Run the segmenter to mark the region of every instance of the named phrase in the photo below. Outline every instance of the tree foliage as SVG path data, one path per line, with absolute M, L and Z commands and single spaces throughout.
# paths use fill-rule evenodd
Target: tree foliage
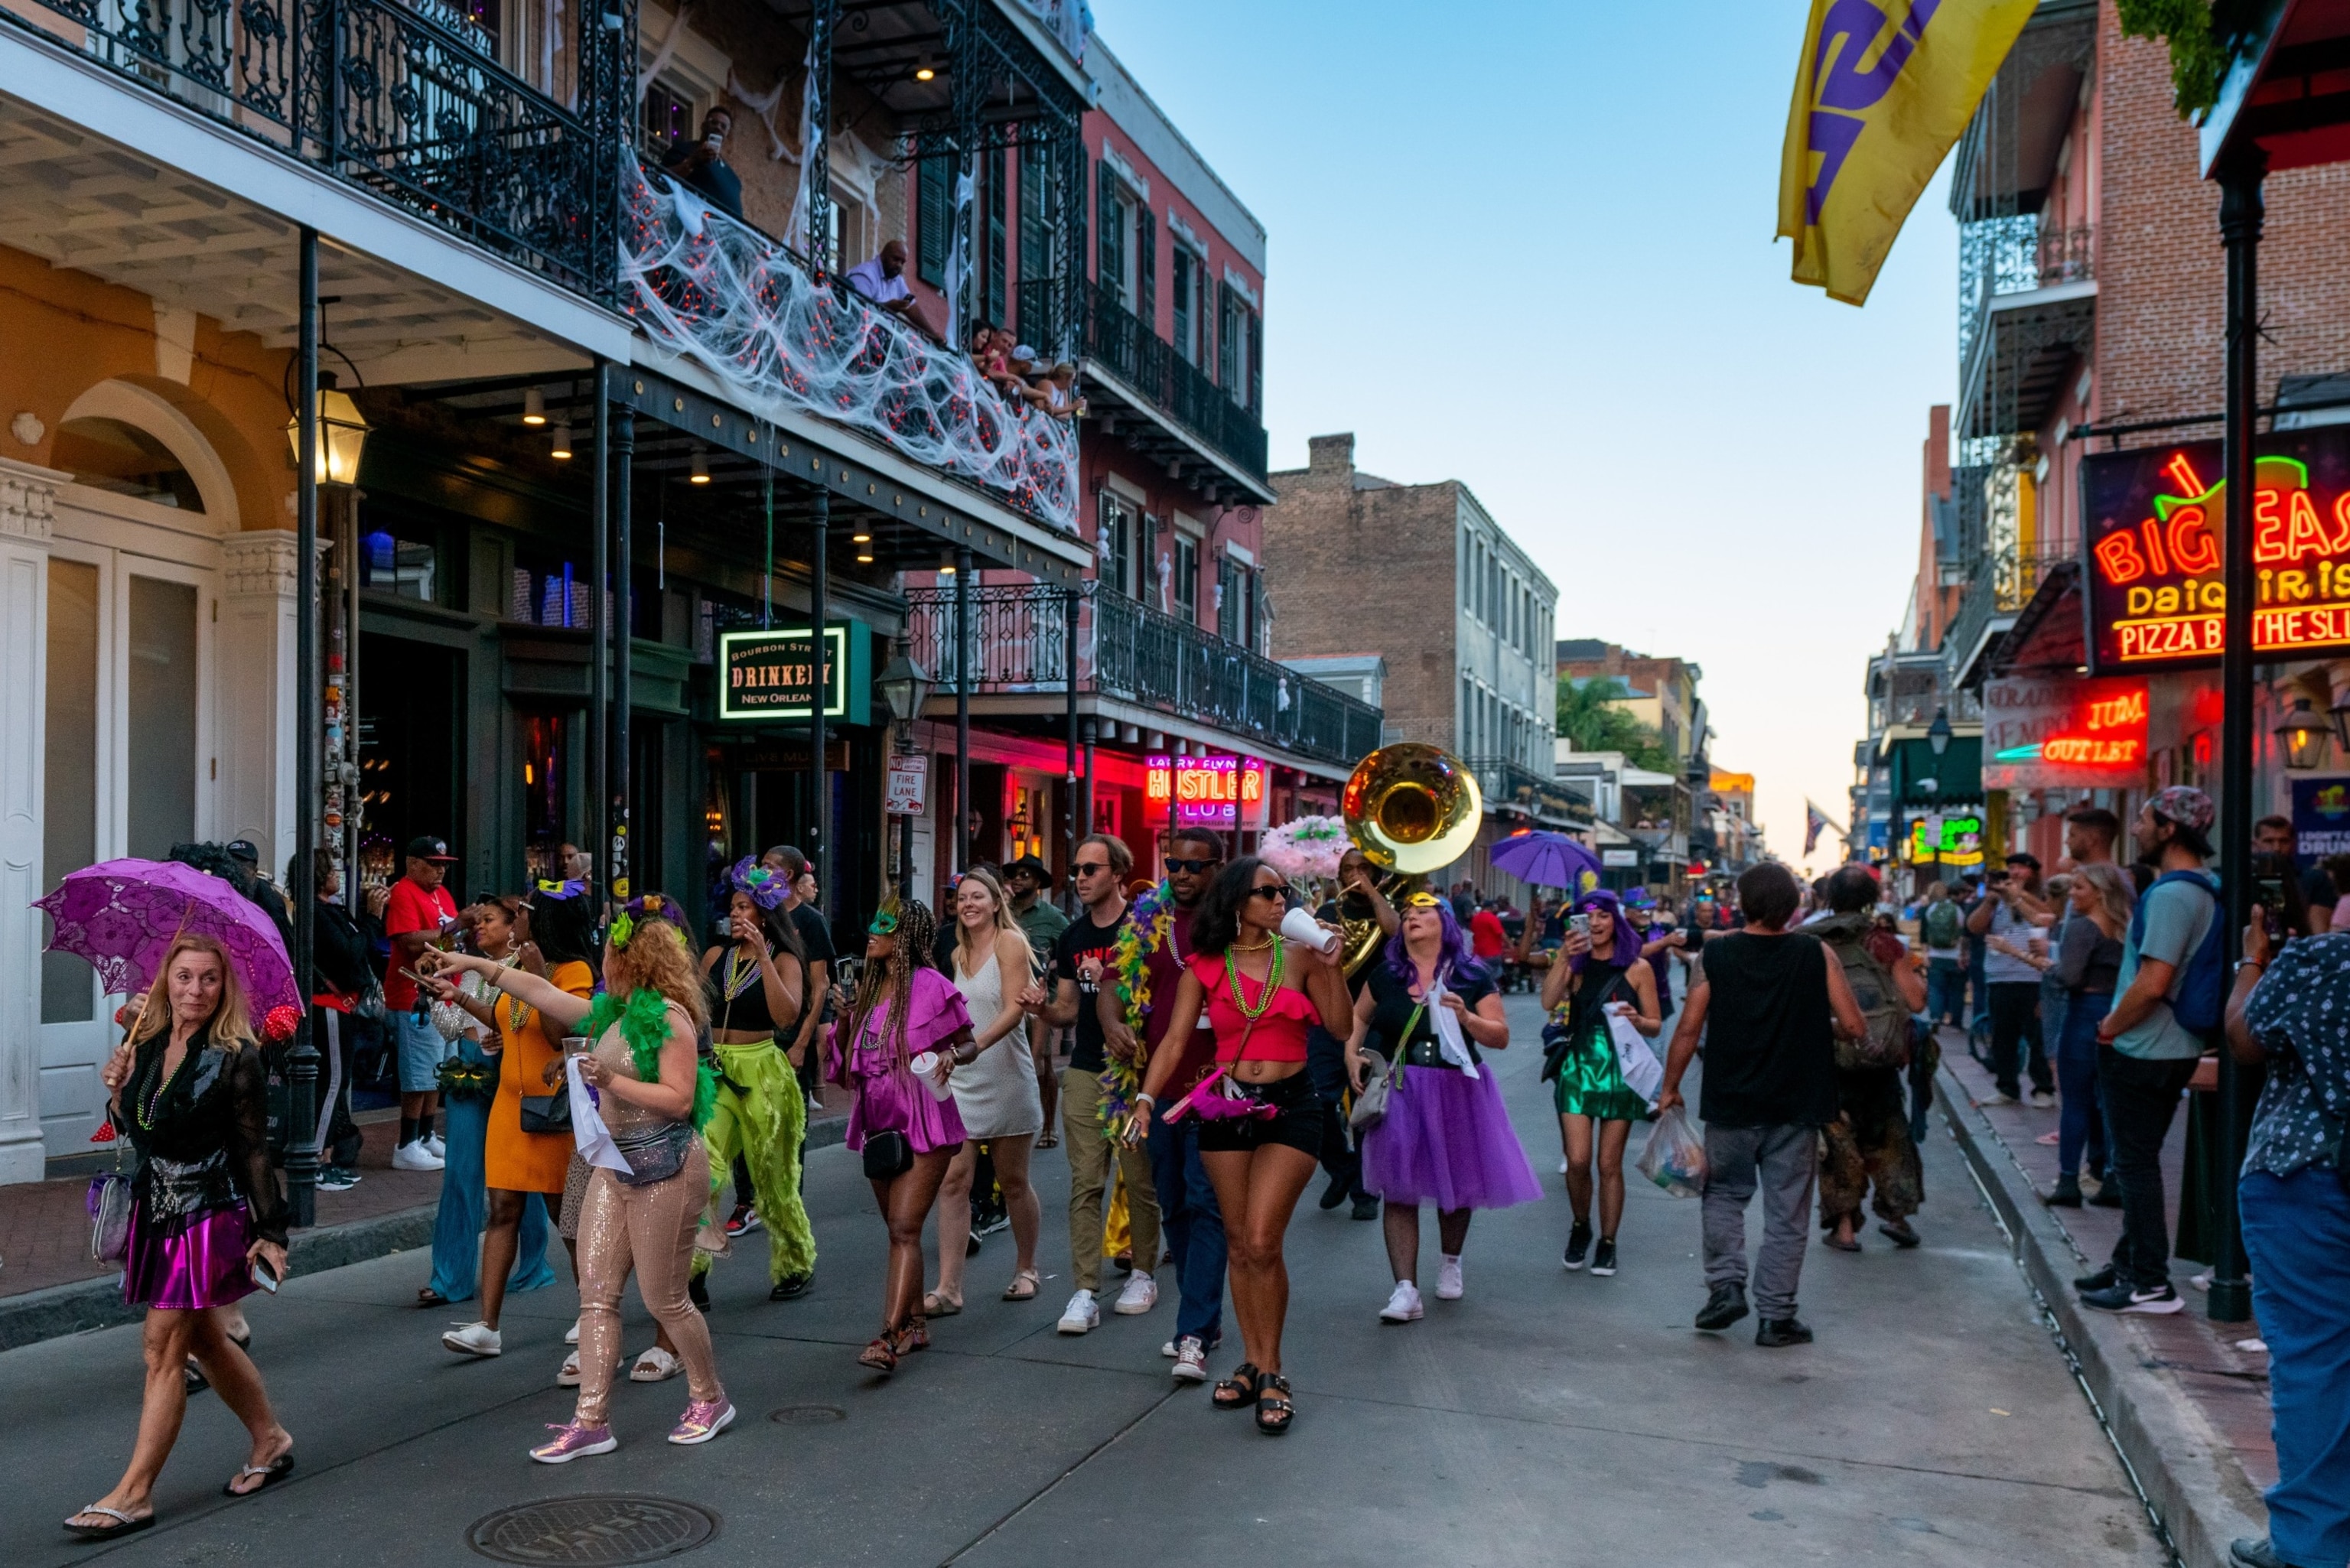
M 2183 119 L 2212 108 L 2230 57 L 2230 44 L 2240 34 L 2250 30 L 2260 6 L 2257 0 L 2116 0 L 2120 29 L 2125 36 L 2166 40 L 2171 56 L 2175 107 Z
M 1655 730 L 1641 723 L 1630 711 L 1617 705 L 1630 698 L 1630 690 L 1617 677 L 1574 678 L 1562 676 L 1558 681 L 1557 733 L 1569 739 L 1576 752 L 1621 752 L 1633 766 L 1655 772 L 1675 772 L 1678 765 Z

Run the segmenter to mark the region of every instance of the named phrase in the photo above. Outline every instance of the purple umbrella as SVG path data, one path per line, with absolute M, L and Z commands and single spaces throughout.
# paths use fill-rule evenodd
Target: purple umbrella
M 1533 831 L 1508 837 L 1493 846 L 1489 862 L 1495 868 L 1532 885 L 1565 889 L 1577 896 L 1600 884 L 1602 869 L 1600 859 L 1591 849 L 1565 835 L 1548 831 Z
M 301 1005 L 286 949 L 270 917 L 230 883 L 182 863 L 125 858 L 93 865 L 67 876 L 57 889 L 34 904 L 50 916 L 54 929 L 47 949 L 80 956 L 92 964 L 110 994 L 147 991 L 172 940 L 183 932 L 210 936 L 224 947 L 247 997 L 255 1026 L 262 1029 L 274 1008 Z

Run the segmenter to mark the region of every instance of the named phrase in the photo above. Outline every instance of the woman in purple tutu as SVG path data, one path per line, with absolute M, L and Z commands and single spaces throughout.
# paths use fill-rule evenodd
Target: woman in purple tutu
M 1384 1199 L 1384 1232 L 1396 1285 L 1379 1317 L 1393 1324 L 1418 1320 L 1425 1311 L 1417 1284 L 1420 1206 L 1432 1203 L 1438 1211 L 1440 1262 L 1436 1295 L 1452 1301 L 1464 1294 L 1461 1258 L 1472 1211 L 1536 1201 L 1543 1189 L 1513 1128 L 1495 1079 L 1482 1064 L 1481 1052 L 1506 1048 L 1510 1033 L 1494 981 L 1476 961 L 1450 906 L 1431 893 L 1419 892 L 1403 900 L 1402 921 L 1357 1000 L 1347 1061 L 1358 1093 L 1368 1084 L 1373 1065 L 1364 1052 L 1376 1050 L 1393 1075 L 1384 1117 L 1362 1139 L 1363 1184 Z
M 244 991 L 223 946 L 210 936 L 185 933 L 172 941 L 129 1035 L 101 1071 L 111 1096 L 109 1118 L 138 1153 L 121 1283 L 127 1303 L 148 1308 L 143 1332 L 146 1384 L 141 1422 L 131 1461 L 115 1489 L 65 1521 L 68 1532 L 84 1539 L 105 1539 L 145 1530 L 154 1522 L 151 1491 L 179 1433 L 188 1397 L 183 1368 L 190 1355 L 252 1437 L 247 1463 L 222 1490 L 232 1498 L 255 1493 L 292 1469 L 294 1440 L 276 1419 L 258 1371 L 213 1313 L 251 1293 L 256 1267 L 275 1281 L 285 1273 L 287 1211 L 266 1147 L 265 1070 Z
M 893 1371 L 901 1356 L 930 1344 L 921 1300 L 924 1272 L 921 1235 L 949 1165 L 967 1136 L 948 1083 L 954 1066 L 969 1064 L 978 1055 L 972 1023 L 962 993 L 933 964 L 934 917 L 920 900 L 885 905 L 868 926 L 868 941 L 858 990 L 829 1037 L 827 1058 L 833 1081 L 855 1095 L 844 1141 L 850 1151 L 859 1153 L 889 1234 L 882 1331 L 858 1356 L 864 1366 L 885 1374 Z

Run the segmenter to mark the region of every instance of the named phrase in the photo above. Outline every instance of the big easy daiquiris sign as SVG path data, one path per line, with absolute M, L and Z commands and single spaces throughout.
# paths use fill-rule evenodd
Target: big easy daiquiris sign
M 2217 664 L 2224 642 L 2223 540 L 2226 504 L 2220 442 L 2198 441 L 2087 456 L 2083 462 L 2089 654 L 2093 671 L 2103 674 Z M 2251 524 L 2256 597 L 2251 620 L 2254 652 L 2268 659 L 2350 651 L 2350 433 L 2329 429 L 2266 437 L 2256 463 Z

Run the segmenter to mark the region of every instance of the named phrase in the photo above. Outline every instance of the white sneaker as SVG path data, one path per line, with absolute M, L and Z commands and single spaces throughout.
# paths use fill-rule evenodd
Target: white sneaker
M 1201 1340 L 1196 1336 L 1184 1336 L 1179 1343 L 1171 1376 L 1176 1381 L 1195 1384 L 1207 1380 L 1206 1352 Z
M 440 1132 L 434 1131 L 426 1134 L 422 1141 L 428 1144 L 432 1154 L 445 1161 L 446 1154 L 445 1139 Z
M 500 1331 L 488 1327 L 484 1323 L 477 1321 L 452 1328 L 442 1334 L 442 1341 L 445 1348 L 456 1353 L 483 1357 L 493 1357 L 502 1354 L 502 1335 Z
M 1171 1339 L 1162 1345 L 1161 1351 L 1162 1357 L 1174 1360 L 1179 1355 L 1179 1345 L 1175 1340 Z
M 1461 1259 L 1457 1255 L 1441 1258 L 1436 1294 L 1440 1300 L 1461 1300 L 1464 1291 Z
M 1087 1334 L 1098 1325 L 1100 1314 L 1092 1290 L 1079 1289 L 1074 1293 L 1056 1325 L 1057 1331 L 1063 1334 L 1074 1335 Z
M 2053 1108 L 2056 1104 L 2055 1096 L 2048 1090 L 2033 1089 L 2027 1096 L 2027 1104 L 2035 1108 Z
M 397 1147 L 391 1159 L 394 1169 L 415 1171 L 436 1171 L 443 1168 L 445 1161 L 432 1151 L 429 1144 L 421 1139 Z
M 580 1353 L 575 1349 L 567 1354 L 558 1371 L 556 1385 L 562 1387 L 575 1387 L 579 1386 L 581 1379 Z
M 1155 1305 L 1158 1296 L 1154 1277 L 1139 1270 L 1128 1277 L 1114 1305 L 1113 1311 L 1119 1315 L 1139 1315 L 1149 1313 Z
M 576 1320 L 567 1332 L 564 1342 L 568 1345 L 575 1345 L 579 1343 L 580 1334 L 580 1327 L 579 1323 Z
M 1414 1283 L 1406 1280 L 1396 1284 L 1388 1301 L 1378 1315 L 1383 1322 L 1402 1323 L 1419 1320 L 1425 1314 L 1422 1300 Z

